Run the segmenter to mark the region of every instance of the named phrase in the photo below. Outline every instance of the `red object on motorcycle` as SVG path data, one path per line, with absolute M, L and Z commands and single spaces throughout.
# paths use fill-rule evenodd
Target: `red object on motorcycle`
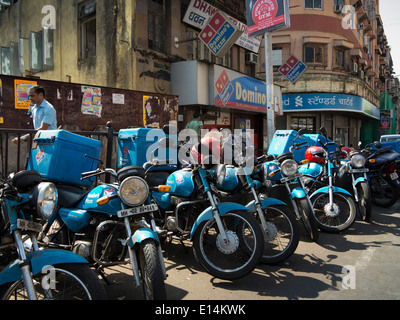
M 313 146 L 308 148 L 305 153 L 305 159 L 311 162 L 322 164 L 326 163 L 325 162 L 325 154 L 323 148 L 317 146 Z
M 349 155 L 351 151 L 354 151 L 351 148 L 347 147 L 341 147 L 341 149 L 340 147 L 341 151 L 346 151 L 346 152 L 342 152 L 340 155 L 341 158 L 344 159 L 348 158 L 348 154 Z M 345 153 L 347 152 L 347 154 Z

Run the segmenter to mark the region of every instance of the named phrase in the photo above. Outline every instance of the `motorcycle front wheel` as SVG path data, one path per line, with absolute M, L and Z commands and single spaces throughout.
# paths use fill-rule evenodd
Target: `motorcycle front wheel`
M 356 186 L 359 202 L 358 200 L 358 205 L 359 211 L 362 221 L 370 222 L 372 217 L 372 197 L 370 188 L 368 183 L 366 182 L 361 182 Z
M 321 193 L 312 197 L 311 201 L 313 205 L 315 217 L 319 227 L 322 230 L 329 233 L 339 233 L 348 229 L 354 222 L 356 218 L 356 208 L 355 203 L 352 197 L 346 194 L 336 193 L 333 194 L 333 203 L 331 207 L 328 193 Z
M 313 212 L 313 209 L 306 198 L 301 198 L 303 199 L 295 199 L 295 202 L 299 211 L 301 220 L 309 237 L 315 242 L 319 239 L 319 234 L 318 225 Z
M 202 222 L 197 228 L 193 240 L 193 249 L 195 257 L 208 273 L 218 278 L 229 280 L 233 280 L 243 277 L 252 272 L 260 260 L 262 254 L 264 241 L 262 232 L 260 226 L 254 217 L 250 214 L 246 212 L 235 211 L 226 214 L 220 217 L 226 233 L 228 242 L 225 242 L 221 235 L 215 219 Z
M 299 241 L 299 230 L 295 216 L 288 207 L 281 205 L 276 205 L 265 208 L 263 212 L 267 225 L 267 230 L 264 230 L 264 243 L 263 254 L 261 259 L 261 263 L 266 264 L 274 264 L 282 262 L 290 257 L 296 251 Z
M 164 273 L 162 268 L 157 246 L 155 241 L 152 239 L 147 239 L 141 243 L 139 249 L 139 258 L 140 270 L 143 282 L 142 286 L 143 290 L 146 300 L 166 300 L 167 298 L 166 289 L 164 279 Z
M 394 205 L 397 201 L 400 195 L 400 191 L 398 187 L 394 183 L 387 179 L 386 179 L 380 175 L 374 175 L 370 177 L 370 183 L 369 181 L 372 197 L 372 201 L 375 205 L 386 208 Z
M 38 300 L 107 300 L 105 288 L 96 275 L 86 264 L 60 264 L 51 268 L 48 273 L 40 273 L 33 277 L 33 281 L 35 288 Z M 2 300 L 28 300 L 28 295 L 23 280 L 3 285 L 0 289 L 0 296 Z

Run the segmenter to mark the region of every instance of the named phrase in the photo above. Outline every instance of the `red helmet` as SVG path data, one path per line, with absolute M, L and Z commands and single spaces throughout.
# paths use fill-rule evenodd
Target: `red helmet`
M 220 162 L 222 152 L 221 149 L 221 143 L 219 139 L 212 136 L 206 136 L 200 140 L 200 142 L 194 145 L 191 150 L 191 154 L 193 158 L 196 162 L 200 164 L 203 163 L 203 159 L 208 156 L 212 156 L 214 160 L 212 160 L 218 162 L 214 164 L 219 164 Z M 209 164 L 211 164 L 211 160 L 210 159 Z
M 308 148 L 305 153 L 305 159 L 306 159 L 310 162 L 318 163 L 323 164 L 325 163 L 325 156 L 323 148 L 317 146 L 313 146 Z

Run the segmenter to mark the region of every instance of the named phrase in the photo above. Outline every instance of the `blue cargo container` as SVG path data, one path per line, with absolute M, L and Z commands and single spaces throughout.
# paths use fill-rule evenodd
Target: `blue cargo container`
M 174 153 L 164 147 L 156 151 L 155 150 L 158 146 L 158 141 L 164 137 L 173 139 L 176 147 L 177 143 L 177 135 L 166 136 L 162 129 L 140 128 L 135 128 L 133 129 L 123 129 L 119 131 L 118 138 L 117 163 L 118 168 L 122 168 L 128 166 L 143 166 L 143 164 L 151 160 L 151 155 L 154 150 L 154 157 L 161 161 L 165 161 L 173 165 L 177 164 L 176 148 Z
M 286 152 L 290 152 L 290 147 L 292 147 L 294 139 L 297 137 L 297 132 L 293 130 L 277 130 L 274 135 L 272 139 L 268 150 L 268 154 L 276 155 L 277 156 L 281 154 Z M 301 148 L 301 149 L 293 151 L 294 155 L 294 159 L 297 161 L 301 161 L 304 157 L 305 152 L 307 148 Z M 302 143 L 309 140 L 307 140 L 304 135 L 298 137 L 295 142 L 298 143 Z
M 268 154 L 276 155 L 277 156 L 281 154 L 286 152 L 290 152 L 290 147 L 292 147 L 294 139 L 297 137 L 297 131 L 293 130 L 277 130 L 275 133 L 268 150 Z M 304 147 L 297 150 L 293 150 L 294 158 L 295 161 L 299 162 L 305 159 L 305 153 L 308 147 L 313 146 L 320 146 L 322 145 L 318 142 L 319 138 L 325 144 L 327 140 L 324 136 L 317 134 L 305 134 L 300 136 L 296 139 L 295 143 L 299 143 L 308 142 Z M 336 150 L 337 145 L 336 144 L 332 145 L 328 145 L 328 150 L 332 151 Z
M 27 169 L 38 171 L 45 180 L 79 186 L 91 186 L 96 178 L 85 179 L 81 181 L 81 173 L 95 170 L 98 166 L 98 161 L 87 157 L 85 155 L 98 159 L 100 155 L 101 141 L 92 139 L 63 130 L 46 130 L 38 132 L 34 139 Z

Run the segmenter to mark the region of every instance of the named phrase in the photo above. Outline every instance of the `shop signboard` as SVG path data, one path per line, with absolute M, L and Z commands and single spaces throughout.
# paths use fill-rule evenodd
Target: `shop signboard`
M 291 83 L 295 83 L 299 78 L 305 71 L 307 67 L 304 63 L 292 55 L 279 69 L 279 72 L 287 78 Z
M 211 101 L 211 104 L 216 106 L 266 113 L 266 87 L 263 81 L 259 80 L 219 66 L 214 66 L 214 101 Z
M 203 30 L 205 26 L 211 18 L 217 11 L 217 8 L 211 5 L 207 2 L 202 0 L 191 0 L 188 6 L 188 8 L 182 21 L 198 29 Z M 262 38 L 261 36 L 257 37 L 249 37 L 247 33 L 247 26 L 243 23 L 236 19 L 226 14 L 225 14 L 229 19 L 239 30 L 243 32 L 237 40 L 235 44 L 258 54 Z
M 267 32 L 271 32 L 280 29 L 286 28 L 290 26 L 289 5 L 289 0 L 246 0 L 247 21 L 248 31 L 249 36 L 256 36 Z
M 199 35 L 200 40 L 212 51 L 212 53 L 218 57 L 223 57 L 236 41 L 242 32 L 229 20 L 229 18 L 222 13 L 217 11 L 214 15 L 209 21 Z
M 283 112 L 324 111 L 336 111 L 341 110 L 361 113 L 380 121 L 380 109 L 362 97 L 352 95 L 328 93 L 312 93 L 308 94 L 286 94 L 282 95 L 283 105 Z

